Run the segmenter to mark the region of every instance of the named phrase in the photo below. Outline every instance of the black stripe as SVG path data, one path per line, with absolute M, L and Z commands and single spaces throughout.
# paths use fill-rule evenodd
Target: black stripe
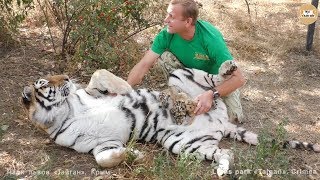
M 93 149 L 90 149 L 88 152 L 88 154 L 93 154 Z
M 289 147 L 289 141 L 285 141 L 283 144 L 283 148 L 285 149 Z
M 144 142 L 149 133 L 151 129 L 151 127 L 149 127 L 147 131 L 144 135 L 140 140 L 143 142 Z
M 201 140 L 203 138 L 207 137 L 207 135 L 203 135 L 205 136 L 198 137 L 191 140 L 187 143 L 185 144 L 187 145 L 195 143 L 197 141 Z
M 50 102 L 54 101 L 54 99 L 50 100 L 51 99 L 47 99 L 49 98 L 45 96 L 37 89 L 35 89 L 36 92 L 38 96 L 39 96 L 49 101 Z M 49 95 L 50 97 L 50 92 L 52 92 L 51 89 L 51 87 L 49 91 Z M 54 92 L 54 94 L 55 94 L 55 93 Z
M 54 134 L 54 133 L 59 127 L 55 128 L 49 135 L 49 137 L 53 136 L 51 135 Z
M 41 105 L 41 107 L 45 108 L 48 112 L 49 111 L 51 110 L 53 105 L 49 106 L 45 106 L 44 103 L 45 102 L 40 100 L 36 97 L 35 97 L 37 102 Z
M 87 89 L 84 89 L 85 93 L 90 96 L 92 95 L 90 94 L 85 90 Z
M 170 132 L 172 131 L 170 130 L 166 130 L 166 131 L 162 137 L 160 141 L 160 143 L 161 143 L 164 137 Z
M 175 74 L 169 73 L 169 78 L 172 78 L 170 77 L 175 78 L 181 81 L 182 82 L 180 78 L 181 77 L 176 76 Z
M 157 100 L 157 96 L 153 93 L 155 92 L 150 92 L 150 95 L 154 98 L 152 99 Z
M 198 86 L 204 90 L 206 90 L 206 91 L 211 89 L 211 87 L 209 87 L 202 85 L 194 80 L 194 74 L 188 69 L 184 68 L 183 70 L 189 73 L 189 76 L 188 74 L 184 74 L 185 77 Z
M 59 131 L 63 128 L 64 124 L 71 118 L 69 117 L 70 113 L 62 122 L 60 128 L 59 129 L 55 135 L 53 139 L 55 141 L 58 136 L 59 135 L 66 130 L 66 128 L 61 132 Z M 67 101 L 69 112 L 71 108 L 69 103 L 68 102 L 67 100 L 66 103 Z M 68 127 L 69 127 L 74 121 L 70 123 Z
M 187 72 L 192 76 L 194 76 L 194 73 L 190 70 L 192 69 L 184 68 L 182 70 Z
M 208 161 L 210 160 L 208 159 L 206 154 L 205 154 L 204 158 L 207 162 Z
M 140 131 L 139 138 L 140 140 L 145 130 L 148 126 L 148 120 L 149 114 L 145 119 L 144 123 Z
M 192 153 L 199 149 L 201 146 L 201 145 L 198 146 L 192 149 L 189 153 Z
M 81 100 L 80 96 L 77 94 L 76 95 L 76 96 L 78 100 L 81 105 L 85 105 Z
M 230 138 L 230 134 L 231 135 L 229 131 L 226 135 L 226 131 L 225 133 L 225 138 Z
M 211 75 L 211 78 L 208 73 L 208 76 L 211 80 L 213 87 L 211 88 L 216 87 L 215 83 L 213 79 L 213 75 Z
M 222 131 L 218 130 L 219 131 L 215 131 L 220 133 L 223 138 L 224 134 Z
M 302 149 L 303 145 L 300 141 L 299 143 L 296 144 L 295 148 L 298 149 Z
M 139 89 L 135 91 L 137 92 L 136 93 L 140 96 L 141 96 L 140 92 L 141 94 L 141 90 Z
M 215 153 L 216 155 L 217 147 L 212 154 L 212 159 L 214 163 L 218 163 L 217 162 L 214 157 Z
M 185 132 L 181 132 L 177 134 L 174 136 L 178 137 Z
M 131 118 L 132 122 L 131 129 L 129 137 L 129 142 L 133 137 L 133 135 L 136 124 L 136 118 L 134 114 L 133 115 L 132 111 L 127 108 L 123 106 L 122 105 L 121 110 L 124 111 L 127 118 Z
M 244 139 L 245 133 L 248 131 L 244 130 L 240 132 L 237 133 L 240 135 L 242 141 Z
M 206 82 L 210 87 L 211 89 L 216 86 L 214 84 L 212 80 L 213 85 L 210 84 L 210 81 L 209 83 L 207 79 L 204 75 L 203 77 Z
M 313 144 L 309 143 L 307 144 L 307 148 L 314 151 L 314 149 Z
M 175 132 L 172 132 L 172 133 L 167 136 L 169 137 L 165 137 L 167 138 L 163 141 L 163 145 L 173 134 L 174 136 Z M 162 142 L 162 141 L 161 140 L 161 142 Z
M 156 131 L 158 123 L 158 119 L 159 115 L 157 112 L 155 116 L 153 119 L 153 122 L 154 126 L 153 124 L 154 130 L 155 131 Z
M 148 106 L 147 105 L 145 101 L 144 103 L 140 103 L 140 107 L 144 113 L 145 117 L 146 116 L 150 113 L 151 113 Z
M 99 150 L 97 154 L 98 154 L 105 151 L 112 149 L 116 149 L 120 147 L 110 146 L 108 147 L 104 147 Z
M 195 84 L 201 88 L 206 91 L 211 89 L 212 88 L 203 85 L 197 82 L 193 79 L 193 76 L 187 75 L 185 75 L 185 77 Z
M 146 117 L 150 112 L 148 105 L 147 107 L 145 96 L 143 99 L 143 102 L 135 102 L 132 107 L 136 109 L 140 108 L 143 112 L 143 113 Z
M 217 118 L 217 122 L 218 120 L 220 124 L 222 124 L 222 120 L 221 122 L 220 118 Z M 211 120 L 211 122 L 212 122 L 212 121 Z
M 75 139 L 72 145 L 69 146 L 69 148 L 72 148 L 76 143 L 78 139 L 84 136 L 84 134 L 79 134 Z
M 131 94 L 127 93 L 129 94 L 125 94 L 125 96 L 129 98 L 131 104 L 133 101 L 133 96 L 132 98 Z
M 74 123 L 76 121 L 72 121 L 74 122 L 71 122 L 68 126 L 63 129 L 61 128 L 64 126 L 65 122 L 62 123 L 62 125 L 54 137 L 53 140 L 56 141 L 56 138 L 66 130 L 70 127 L 70 125 Z M 68 121 L 68 118 L 67 119 Z
M 162 128 L 158 130 L 157 130 L 151 138 L 150 141 L 151 143 L 155 143 L 156 141 L 157 139 L 158 141 L 158 133 L 163 131 L 166 130 Z
M 215 141 L 217 141 L 217 139 L 213 137 L 209 137 L 207 138 L 202 140 L 201 142 L 210 141 L 210 140 Z
M 97 88 L 92 88 L 95 89 L 100 93 L 105 95 L 109 94 L 109 91 L 107 90 L 101 90 Z
M 163 109 L 162 112 L 163 115 L 166 120 L 168 117 L 168 113 L 167 109 Z M 166 106 L 166 108 L 167 108 L 167 107 Z
M 180 139 L 171 144 L 168 150 L 170 151 L 168 152 L 174 153 L 172 151 L 175 145 L 181 141 L 183 139 Z

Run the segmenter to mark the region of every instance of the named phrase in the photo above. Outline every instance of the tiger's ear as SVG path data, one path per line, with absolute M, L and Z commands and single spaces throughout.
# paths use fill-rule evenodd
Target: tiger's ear
M 29 108 L 30 105 L 32 100 L 32 88 L 30 86 L 26 86 L 26 88 L 25 86 L 22 94 L 22 103 L 26 106 L 24 107 Z

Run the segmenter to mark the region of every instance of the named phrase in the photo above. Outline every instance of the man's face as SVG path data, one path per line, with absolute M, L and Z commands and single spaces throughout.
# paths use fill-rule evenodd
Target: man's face
M 183 17 L 182 13 L 183 11 L 183 7 L 179 4 L 174 5 L 170 4 L 169 5 L 167 11 L 167 15 L 165 19 L 164 18 L 164 22 L 167 26 L 167 31 L 170 33 L 180 33 L 186 30 L 187 26 L 187 18 Z

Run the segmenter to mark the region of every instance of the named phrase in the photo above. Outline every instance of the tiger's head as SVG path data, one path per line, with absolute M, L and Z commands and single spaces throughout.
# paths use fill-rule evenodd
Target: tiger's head
M 35 81 L 32 85 L 24 87 L 22 95 L 22 102 L 26 109 L 28 110 L 29 120 L 36 121 L 36 124 L 40 126 L 45 129 L 51 119 L 47 122 L 41 122 L 43 117 L 35 117 L 35 111 L 43 112 L 43 114 L 37 116 L 46 116 L 50 113 L 51 109 L 55 107 L 59 107 L 66 99 L 70 94 L 76 90 L 75 84 L 70 80 L 68 76 L 64 75 L 56 75 Z

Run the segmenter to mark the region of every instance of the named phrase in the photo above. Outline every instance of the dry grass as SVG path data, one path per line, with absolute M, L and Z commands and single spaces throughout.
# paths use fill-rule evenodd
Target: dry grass
M 304 50 L 307 26 L 298 23 L 297 13 L 299 6 L 306 1 L 290 1 L 286 0 L 276 1 L 250 1 L 251 16 L 248 15 L 245 1 L 235 0 L 223 1 L 202 0 L 203 6 L 201 13 L 202 18 L 210 21 L 222 31 L 233 55 L 240 65 L 247 78 L 247 83 L 241 90 L 243 96 L 242 101 L 246 117 L 243 126 L 255 132 L 259 132 L 266 124 L 270 124 L 270 132 L 274 131 L 277 124 L 287 119 L 289 124 L 285 128 L 288 133 L 289 138 L 302 140 L 320 144 L 320 104 L 320 50 L 319 25 L 318 23 L 312 53 Z M 17 106 L 18 98 L 24 84 L 53 71 L 56 66 L 52 62 L 52 54 L 46 50 L 48 41 L 43 38 L 47 31 L 40 29 L 33 34 L 28 30 L 30 36 L 25 39 L 27 46 L 9 51 L 0 56 L 1 65 L 4 70 L 1 74 L 2 93 L 1 116 L 0 126 L 9 124 L 9 129 L 4 132 L 0 144 L 0 176 L 13 174 L 13 177 L 18 177 L 46 179 L 50 176 L 54 179 L 92 179 L 96 177 L 103 179 L 153 179 L 154 175 L 148 171 L 154 164 L 154 157 L 162 151 L 155 145 L 146 145 L 138 144 L 137 148 L 147 153 L 146 161 L 129 165 L 124 163 L 117 167 L 105 170 L 97 166 L 92 156 L 87 154 L 79 154 L 69 149 L 58 146 L 49 142 L 45 135 L 26 122 L 21 105 Z M 320 159 L 318 154 L 304 151 L 289 150 L 290 169 L 315 169 L 319 174 L 311 176 L 319 178 L 320 170 Z M 159 76 L 158 72 L 155 68 L 146 78 L 142 86 L 161 88 L 163 82 Z M 149 42 L 158 29 L 149 29 L 135 37 L 143 47 L 149 47 Z M 138 59 L 142 56 L 144 49 L 134 58 Z M 69 169 L 71 174 L 63 174 L 57 172 L 65 172 Z M 125 77 L 129 69 L 119 76 Z M 248 147 L 244 144 L 241 148 L 245 151 Z M 222 146 L 230 146 L 230 143 L 223 143 Z M 300 178 L 306 178 L 308 175 L 301 175 Z M 50 171 L 49 176 L 44 173 Z M 71 173 L 78 173 L 76 176 Z M 43 34 L 39 36 L 39 32 Z M 78 75 L 77 71 L 74 75 Z

